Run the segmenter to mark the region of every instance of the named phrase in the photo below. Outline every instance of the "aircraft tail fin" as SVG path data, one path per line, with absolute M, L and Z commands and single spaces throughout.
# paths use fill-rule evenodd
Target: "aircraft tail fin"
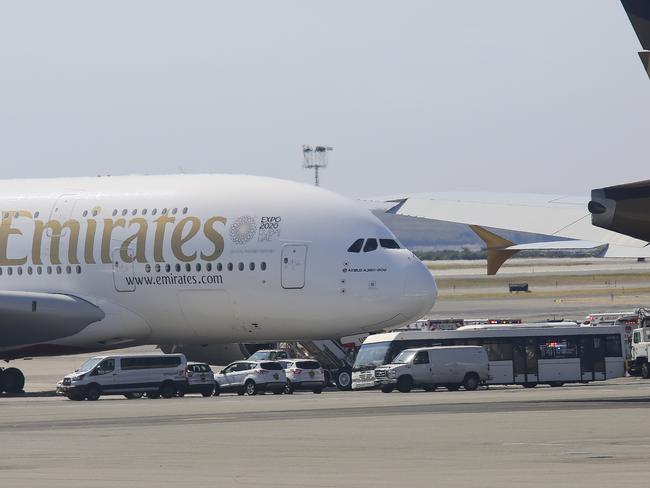
M 622 5 L 625 10 L 639 40 L 643 49 L 638 53 L 646 72 L 650 77 L 650 2 L 647 0 L 621 0 Z

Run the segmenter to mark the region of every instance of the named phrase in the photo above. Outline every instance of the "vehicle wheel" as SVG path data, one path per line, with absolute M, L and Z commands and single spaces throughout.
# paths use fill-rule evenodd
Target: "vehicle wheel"
M 434 392 L 435 390 L 435 386 L 429 385 L 430 386 L 425 386 L 424 389 L 427 392 Z
M 284 389 L 285 394 L 293 394 L 294 390 L 290 382 L 288 380 L 287 382 Z
M 186 395 L 185 391 L 177 391 L 176 394 L 177 397 L 182 398 Z
M 316 388 L 312 390 L 314 394 L 321 394 L 322 392 L 322 388 Z
M 245 384 L 245 393 L 250 396 L 255 396 L 258 392 L 257 386 L 253 380 L 248 380 Z
M 413 387 L 413 381 L 411 377 L 406 375 L 399 377 L 398 381 L 397 382 L 397 390 L 403 393 L 407 393 L 411 391 Z
M 559 387 L 563 386 L 564 383 L 560 381 L 555 381 L 557 382 L 552 382 L 548 384 L 552 387 Z
M 458 391 L 461 385 L 457 384 L 448 384 L 446 386 L 449 391 Z
M 476 373 L 468 373 L 465 377 L 463 382 L 463 386 L 465 390 L 470 391 L 475 391 L 478 387 L 480 383 L 480 379 Z
M 643 364 L 641 368 L 641 376 L 645 379 L 649 379 L 650 377 L 650 363 L 647 362 Z
M 101 395 L 101 391 L 99 386 L 95 384 L 92 384 L 87 387 L 86 394 L 86 396 L 87 400 L 91 401 L 95 401 L 99 399 Z
M 390 393 L 394 390 L 394 386 L 392 385 L 384 385 L 381 387 L 381 391 L 384 393 Z
M 81 401 L 84 399 L 83 395 L 78 392 L 73 392 L 75 393 L 69 393 L 67 396 L 68 399 L 74 401 Z
M 23 374 L 19 369 L 12 367 L 2 370 L 2 374 L 0 387 L 0 391 L 4 391 L 8 394 L 17 394 L 22 392 L 24 387 L 25 382 L 25 378 Z
M 124 394 L 125 398 L 130 399 L 137 399 L 142 398 L 143 394 L 142 392 L 130 392 L 132 393 L 128 393 Z
M 176 393 L 176 389 L 173 383 L 166 381 L 161 386 L 159 391 L 161 396 L 166 399 L 172 398 Z
M 147 392 L 146 394 L 147 398 L 152 399 L 156 399 L 160 398 L 160 393 L 156 391 L 157 392 Z
M 206 388 L 202 391 L 201 392 L 202 396 L 207 398 L 208 397 L 212 396 L 214 391 L 214 388 Z
M 537 385 L 537 383 L 530 382 L 528 383 L 524 383 L 522 386 L 525 388 L 535 388 Z
M 335 380 L 336 385 L 339 390 L 351 390 L 351 370 L 348 368 L 343 368 L 336 373 Z

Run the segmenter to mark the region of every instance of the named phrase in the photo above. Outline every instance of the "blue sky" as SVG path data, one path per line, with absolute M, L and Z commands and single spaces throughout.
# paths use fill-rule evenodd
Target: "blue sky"
M 64 176 L 141 173 L 214 172 L 259 174 L 310 182 L 311 174 L 301 168 L 301 144 L 327 144 L 335 147 L 321 185 L 351 196 L 423 191 L 468 190 L 586 194 L 593 187 L 648 178 L 646 141 L 650 106 L 650 85 L 636 54 L 640 47 L 621 5 L 613 0 L 523 2 L 519 0 L 306 2 L 281 0 L 272 2 L 164 1 L 126 1 L 0 2 L 0 157 L 4 177 Z

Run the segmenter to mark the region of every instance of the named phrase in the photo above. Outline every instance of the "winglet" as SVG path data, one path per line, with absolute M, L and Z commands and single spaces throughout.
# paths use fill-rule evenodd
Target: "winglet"
M 641 44 L 643 51 L 639 52 L 639 55 L 646 71 L 650 77 L 650 3 L 646 0 L 620 0 Z
M 395 205 L 390 208 L 386 211 L 386 213 L 397 214 L 397 213 L 406 202 L 409 198 L 403 198 L 405 199 L 394 200 L 390 200 L 386 202 L 389 203 L 395 203 Z
M 468 226 L 476 233 L 478 237 L 482 239 L 486 245 L 487 249 L 487 275 L 495 275 L 502 265 L 511 257 L 519 251 L 517 250 L 506 249 L 515 243 L 489 231 L 482 227 L 475 225 Z

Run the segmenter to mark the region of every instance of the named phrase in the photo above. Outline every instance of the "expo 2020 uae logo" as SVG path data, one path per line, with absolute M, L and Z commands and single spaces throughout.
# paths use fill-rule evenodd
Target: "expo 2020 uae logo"
M 241 216 L 232 223 L 229 230 L 229 234 L 232 241 L 238 245 L 242 245 L 247 243 L 254 237 L 257 230 L 257 225 L 254 217 L 250 216 Z

